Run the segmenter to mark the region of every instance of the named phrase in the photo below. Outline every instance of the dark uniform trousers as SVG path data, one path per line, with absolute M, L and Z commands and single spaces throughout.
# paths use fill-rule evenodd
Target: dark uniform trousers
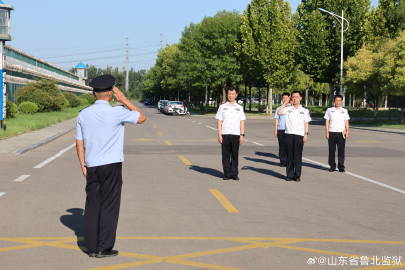
M 285 137 L 286 137 L 287 153 L 287 168 L 286 166 L 287 177 L 293 179 L 299 178 L 301 176 L 302 162 L 302 155 L 304 142 L 303 141 L 303 136 L 292 134 L 286 134 Z
M 89 253 L 101 251 L 111 250 L 115 243 L 121 197 L 122 179 L 122 163 L 115 163 L 105 165 L 87 168 L 86 200 L 84 220 L 85 220 L 85 240 L 87 247 Z
M 337 145 L 338 153 L 338 169 L 340 170 L 344 170 L 345 168 L 344 164 L 345 158 L 345 140 L 343 136 L 342 132 L 329 132 L 329 137 L 328 141 L 329 149 L 329 164 L 331 168 L 332 169 L 336 169 L 335 155 L 336 153 L 336 147 Z
M 223 140 L 221 145 L 222 151 L 222 160 L 224 175 L 224 177 L 229 178 L 238 177 L 238 161 L 240 141 L 240 136 L 238 135 L 222 135 Z
M 286 165 L 287 163 L 287 147 L 285 130 L 278 130 L 277 133 L 278 142 L 279 146 L 279 154 L 280 164 L 282 165 Z

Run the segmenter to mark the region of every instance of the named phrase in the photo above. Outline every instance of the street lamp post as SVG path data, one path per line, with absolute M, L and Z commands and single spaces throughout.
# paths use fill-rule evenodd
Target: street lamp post
M 333 16 L 341 25 L 341 55 L 340 74 L 340 93 L 343 97 L 343 104 L 345 104 L 345 92 L 343 84 L 343 55 L 344 47 L 343 49 L 344 39 L 344 32 L 348 30 L 349 26 L 349 24 L 348 20 L 344 18 L 344 12 L 342 9 L 342 15 L 340 16 L 336 14 L 322 8 L 317 8 L 321 11 L 328 14 Z M 346 29 L 345 26 L 345 21 L 346 23 Z
M 4 56 L 3 52 L 5 43 L 5 41 L 11 41 L 10 28 L 10 11 L 13 10 L 13 7 L 5 4 L 0 0 L 0 91 L 1 95 L 0 100 L 0 110 L 1 108 L 0 117 L 0 128 L 3 128 L 3 121 L 6 117 L 6 101 L 7 103 L 6 94 L 6 89 L 4 80 L 5 80 L 4 60 Z

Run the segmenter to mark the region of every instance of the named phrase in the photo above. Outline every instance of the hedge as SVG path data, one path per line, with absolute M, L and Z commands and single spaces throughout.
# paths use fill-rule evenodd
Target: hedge
M 30 114 L 32 114 L 38 112 L 39 107 L 34 103 L 29 101 L 24 101 L 26 102 L 22 102 L 18 107 L 18 110 L 23 113 Z

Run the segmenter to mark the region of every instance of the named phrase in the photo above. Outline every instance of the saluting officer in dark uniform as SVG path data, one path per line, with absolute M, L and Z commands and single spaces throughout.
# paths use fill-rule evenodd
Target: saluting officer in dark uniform
M 329 155 L 328 162 L 330 166 L 329 172 L 334 172 L 336 169 L 336 160 L 335 162 L 336 145 L 338 149 L 338 170 L 341 172 L 345 172 L 345 167 L 344 163 L 345 159 L 345 142 L 349 135 L 349 118 L 348 110 L 342 107 L 343 96 L 337 94 L 334 98 L 335 106 L 327 109 L 324 118 L 326 120 L 325 127 L 325 136 L 328 141 Z
M 94 104 L 81 111 L 77 119 L 76 136 L 76 149 L 82 171 L 86 179 L 86 201 L 84 218 L 85 222 L 84 232 L 88 255 L 99 258 L 119 255 L 117 251 L 113 249 L 115 243 L 121 197 L 122 177 L 122 163 L 124 159 L 123 149 L 124 145 L 124 123 L 141 124 L 146 120 L 144 113 L 130 102 L 119 89 L 114 86 L 115 78 L 110 75 L 102 75 L 92 80 L 89 85 L 94 89 L 93 93 L 97 99 Z M 112 99 L 114 93 L 117 100 L 124 105 L 112 107 L 109 103 Z

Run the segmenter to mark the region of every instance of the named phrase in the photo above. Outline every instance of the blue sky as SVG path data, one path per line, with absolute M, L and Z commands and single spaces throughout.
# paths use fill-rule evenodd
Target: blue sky
M 124 57 L 125 38 L 128 37 L 130 50 L 130 66 L 137 70 L 153 66 L 157 51 L 160 46 L 160 34 L 163 34 L 164 44 L 170 44 L 178 41 L 185 26 L 192 22 L 199 22 L 206 16 L 211 16 L 221 10 L 235 10 L 243 12 L 250 0 L 153 0 L 146 1 L 140 0 L 71 0 L 67 1 L 57 0 L 4 0 L 5 3 L 13 5 L 15 9 L 12 13 L 12 33 L 13 39 L 9 44 L 30 54 L 44 59 L 50 62 L 67 69 L 73 66 L 82 59 L 86 62 L 101 67 L 110 65 L 123 67 Z M 294 11 L 301 0 L 290 0 L 291 6 Z M 377 0 L 371 0 L 375 6 Z

